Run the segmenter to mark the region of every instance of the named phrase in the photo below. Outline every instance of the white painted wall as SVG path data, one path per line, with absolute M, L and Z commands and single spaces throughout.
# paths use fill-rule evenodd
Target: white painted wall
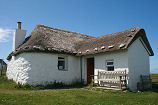
M 138 39 L 134 41 L 130 47 L 128 49 L 128 59 L 129 65 L 128 63 L 129 69 L 129 86 L 131 90 L 136 90 L 137 88 L 137 81 L 138 83 L 140 79 L 140 75 L 149 75 L 150 73 L 149 57 L 149 55 L 143 45 L 140 40 L 142 38 L 138 38 Z
M 34 85 L 40 84 L 44 84 L 47 82 L 54 82 L 55 80 L 58 82 L 62 82 L 68 84 L 72 83 L 70 82 L 80 81 L 80 66 L 79 57 L 75 57 L 70 55 L 61 55 L 63 56 L 67 56 L 68 64 L 68 71 L 64 71 L 58 70 L 57 63 L 58 65 L 58 54 L 54 54 L 34 53 L 23 53 L 15 57 L 15 60 L 13 60 L 13 59 L 8 62 L 7 75 L 8 78 L 13 80 L 22 84 L 28 83 Z
M 120 70 L 127 70 L 127 74 L 128 72 L 128 55 L 127 51 L 117 51 L 113 52 L 109 52 L 104 54 L 99 54 L 95 55 L 94 59 L 95 57 L 95 75 L 98 75 L 98 70 L 107 70 L 106 65 L 106 60 L 114 60 L 114 67 L 115 71 Z M 98 78 L 96 77 L 95 77 L 96 79 Z
M 17 29 L 14 31 L 13 40 L 13 46 L 12 51 L 15 51 L 16 48 L 23 43 L 24 40 L 26 35 L 26 30 L 21 30 Z

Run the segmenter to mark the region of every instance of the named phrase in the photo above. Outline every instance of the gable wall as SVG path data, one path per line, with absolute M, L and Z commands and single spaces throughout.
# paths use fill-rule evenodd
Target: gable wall
M 150 73 L 149 57 L 149 55 L 145 48 L 144 47 L 140 40 L 140 36 L 138 39 L 134 41 L 130 47 L 128 49 L 128 61 L 129 65 L 128 63 L 129 69 L 129 86 L 131 90 L 136 90 L 137 88 L 137 81 L 138 83 L 140 79 L 140 75 L 149 75 Z
M 58 66 L 57 68 L 58 62 L 58 56 L 57 54 L 53 54 L 35 53 L 23 53 L 15 57 L 15 60 L 11 59 L 13 60 L 9 61 L 7 71 L 7 76 L 9 79 L 13 79 L 14 81 L 19 82 L 23 84 L 27 83 L 36 85 L 37 84 L 44 84 L 47 82 L 54 82 L 56 79 L 56 82 L 61 82 L 69 84 L 69 83 L 77 81 L 80 81 L 80 74 L 79 59 L 80 58 L 69 55 L 61 55 L 63 56 L 67 56 L 68 64 L 68 71 L 64 71 L 58 70 Z

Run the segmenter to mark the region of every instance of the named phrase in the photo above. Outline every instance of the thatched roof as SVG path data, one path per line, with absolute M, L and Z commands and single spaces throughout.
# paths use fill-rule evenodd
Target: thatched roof
M 13 56 L 17 55 L 23 52 L 35 52 L 62 53 L 72 54 L 77 56 L 91 54 L 95 54 L 97 53 L 110 51 L 127 49 L 132 43 L 135 40 L 140 36 L 141 36 L 151 54 L 151 56 L 154 55 L 154 54 L 145 34 L 145 33 L 144 29 L 138 27 L 123 31 L 114 33 L 113 34 L 105 35 L 99 37 L 95 37 L 78 33 L 65 30 L 58 29 L 42 25 L 37 25 L 35 28 L 25 40 L 22 45 L 19 46 L 15 51 L 10 54 L 9 55 L 7 59 L 10 59 L 12 55 Z
M 82 52 L 82 55 L 92 54 L 111 51 L 117 50 L 120 50 L 127 49 L 137 38 L 141 36 L 143 40 L 151 54 L 152 57 L 154 54 L 150 45 L 147 39 L 144 29 L 137 27 L 135 28 L 134 28 L 127 30 L 123 31 L 110 34 L 101 36 L 94 39 L 89 39 L 80 43 L 77 44 L 76 48 L 78 52 Z

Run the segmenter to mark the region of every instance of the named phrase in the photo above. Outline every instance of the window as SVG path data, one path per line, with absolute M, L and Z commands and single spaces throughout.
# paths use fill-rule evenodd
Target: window
M 114 60 L 107 60 L 106 63 L 107 71 L 114 71 Z
M 66 67 L 66 61 L 65 57 L 58 57 L 58 70 L 67 70 Z

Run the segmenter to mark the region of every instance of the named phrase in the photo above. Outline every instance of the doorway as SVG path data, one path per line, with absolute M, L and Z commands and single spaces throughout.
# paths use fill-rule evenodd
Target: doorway
M 94 58 L 87 58 L 87 84 L 91 83 L 92 81 L 93 76 L 92 79 L 91 77 L 93 74 L 94 76 Z

